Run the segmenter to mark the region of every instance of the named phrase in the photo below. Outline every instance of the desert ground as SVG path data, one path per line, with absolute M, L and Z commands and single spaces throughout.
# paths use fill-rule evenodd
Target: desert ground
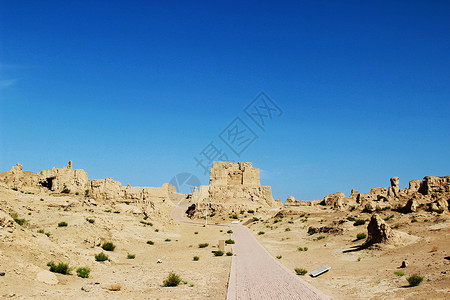
M 230 274 L 240 257 L 254 258 L 250 248 L 239 254 L 237 245 L 226 245 L 225 251 L 231 255 L 215 256 L 220 240 L 234 239 L 238 228 L 246 227 L 266 250 L 253 252 L 258 256 L 271 255 L 268 265 L 275 261 L 281 268 L 281 277 L 291 277 L 301 288 L 311 286 L 321 291 L 306 299 L 388 299 L 445 299 L 450 297 L 450 220 L 445 192 L 437 198 L 421 196 L 416 190 L 419 186 L 428 186 L 429 190 L 441 188 L 433 180 L 446 183 L 447 178 L 412 181 L 409 188 L 399 192 L 408 202 L 380 197 L 385 200 L 355 200 L 340 193 L 331 195 L 313 205 L 291 199 L 284 204 L 267 197 L 271 187 L 259 187 L 259 174 L 254 173 L 255 188 L 244 185 L 210 185 L 210 194 L 215 188 L 224 195 L 223 203 L 210 204 L 208 226 L 203 226 L 201 198 L 190 214 L 185 213 L 187 207 L 193 203 L 192 195 L 173 194 L 180 198 L 165 199 L 159 196 L 168 186 L 156 189 L 122 187 L 110 179 L 91 182 L 91 189 L 83 193 L 52 189 L 27 183 L 27 172 L 7 172 L 2 175 L 6 184 L 0 185 L 0 295 L 7 298 L 30 299 L 226 299 L 230 299 Z M 289 284 L 270 273 L 277 266 L 266 269 L 250 264 L 244 275 L 247 286 L 254 284 L 262 285 L 260 291 L 272 286 L 282 298 L 297 299 L 295 288 L 288 298 L 282 289 Z M 65 182 L 76 188 L 80 181 L 80 171 L 71 169 L 71 167 L 49 170 L 64 179 L 65 174 L 71 174 Z M 252 201 L 246 192 L 241 200 L 229 199 L 228 191 L 250 191 L 261 196 L 264 201 Z M 383 242 L 362 247 L 374 233 L 369 228 L 373 220 L 377 221 L 375 234 L 385 234 Z M 143 199 L 128 201 L 120 196 L 118 201 L 110 201 L 100 196 L 116 195 L 118 191 L 126 196 L 129 190 Z M 70 272 L 65 275 L 49 271 L 48 262 L 69 264 Z M 162 284 L 171 272 L 181 276 L 182 283 L 175 287 L 167 287 Z M 424 276 L 423 282 L 417 286 L 410 286 L 406 278 L 414 274 Z M 329 271 L 317 277 L 308 276 L 310 272 L 325 265 L 332 267 Z M 372 193 L 358 195 L 358 199 L 386 194 L 388 190 L 374 189 Z M 156 200 L 148 202 L 137 193 L 139 189 L 153 195 Z M 89 268 L 91 272 L 87 278 L 77 276 L 79 267 Z M 212 182 L 228 176 L 212 170 Z M 286 276 L 295 274 L 296 267 L 306 269 L 306 275 Z M 96 190 L 92 188 L 98 183 L 115 189 Z M 109 242 L 115 245 L 114 251 L 106 251 L 103 246 Z M 108 256 L 107 260 L 97 261 L 96 256 L 102 252 Z M 42 171 L 43 178 L 48 178 L 47 171 Z M 395 179 L 389 193 L 397 186 Z M 98 198 L 88 194 L 97 191 Z M 233 169 L 232 174 L 243 175 Z M 397 203 L 399 208 L 388 206 Z M 232 276 L 235 281 L 243 278 Z M 21 188 L 14 187 L 21 182 Z M 179 204 L 185 205 L 181 211 Z M 251 299 L 245 296 L 238 299 Z

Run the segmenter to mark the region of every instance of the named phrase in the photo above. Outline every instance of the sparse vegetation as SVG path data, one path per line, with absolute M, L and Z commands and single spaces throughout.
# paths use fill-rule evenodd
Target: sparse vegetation
M 170 242 L 172 240 L 169 238 L 167 238 L 166 237 L 165 242 Z
M 283 256 L 279 255 L 275 257 L 278 259 L 281 259 L 282 257 Z
M 193 259 L 193 261 L 199 261 L 199 256 L 194 256 Z
M 418 222 L 418 221 L 414 216 L 411 221 L 411 223 L 413 223 Z
M 159 229 L 155 229 L 155 232 L 159 232 Z
M 253 221 L 256 222 L 260 220 L 259 218 L 255 217 L 253 217 Z
M 194 232 L 194 234 L 198 234 L 198 232 Z
M 318 237 L 317 236 L 317 240 L 320 240 L 325 238 L 327 236 L 322 235 Z
M 400 277 L 404 276 L 406 274 L 402 271 L 395 271 L 394 274 Z
M 140 223 L 144 225 L 153 226 L 153 223 L 144 221 L 140 221 Z
M 78 278 L 79 277 L 84 278 L 88 278 L 91 270 L 89 268 L 85 267 L 81 267 L 76 270 Z
M 86 218 L 86 222 L 87 221 L 92 224 L 96 221 L 94 219 Z
M 346 218 L 348 219 L 346 220 L 353 222 L 357 220 L 353 217 L 351 216 L 350 216 Z
M 120 291 L 122 287 L 122 285 L 118 283 L 114 284 L 111 284 L 108 289 L 108 290 L 113 291 Z
M 387 221 L 394 218 L 394 215 L 390 215 L 392 216 L 388 216 L 384 218 L 384 221 Z
M 232 252 L 228 252 L 227 251 L 226 256 L 232 256 L 234 254 Z
M 292 230 L 288 227 L 286 228 L 285 229 L 286 233 L 287 232 Z
M 266 233 L 262 231 L 260 231 L 259 230 L 258 235 L 262 235 Z
M 361 219 L 357 219 L 357 221 L 356 219 L 353 225 L 356 226 L 364 225 L 366 221 Z
M 233 219 L 238 219 L 238 218 L 237 214 L 233 214 L 229 217 Z
M 36 231 L 38 232 L 37 233 L 45 234 L 43 233 L 45 233 L 44 229 L 40 229 Z
M 209 246 L 209 244 L 207 243 L 201 243 L 197 246 L 199 246 L 199 248 L 205 248 Z
M 227 232 L 228 234 L 232 234 L 234 232 L 232 230 L 228 230 Z
M 68 225 L 68 223 L 63 221 L 58 223 L 58 227 L 67 227 Z
M 57 265 L 52 261 L 51 261 L 47 263 L 47 267 L 48 265 L 50 267 L 50 271 L 53 272 L 63 274 L 67 274 L 70 272 L 70 268 L 68 264 L 60 263 Z
M 248 213 L 251 214 L 249 213 L 253 214 L 254 212 L 254 210 L 248 210 L 247 213 Z
M 61 192 L 61 193 L 68 194 L 70 193 L 70 190 L 66 188 L 64 188 Z
M 173 287 L 178 286 L 181 282 L 182 281 L 179 275 L 176 274 L 172 272 L 170 273 L 169 273 L 168 277 L 163 281 L 163 285 L 166 287 Z
M 302 276 L 306 274 L 308 271 L 306 269 L 302 268 L 295 268 L 294 271 L 295 271 L 297 275 L 302 275 Z
M 415 274 L 411 275 L 411 276 L 407 278 L 407 280 L 411 287 L 412 286 L 417 286 L 423 281 L 424 277 L 422 276 L 416 275 L 418 274 Z
M 87 189 L 86 188 L 84 196 L 87 197 L 89 197 L 89 190 Z
M 150 245 L 154 245 L 154 242 L 150 240 L 146 242 L 146 243 Z
M 127 259 L 135 259 L 135 254 L 132 254 L 128 253 L 127 255 Z
M 227 239 L 229 240 L 225 240 L 225 244 L 235 244 L 235 241 L 231 239 Z
M 214 251 L 214 256 L 223 256 L 224 254 L 224 252 L 220 250 L 216 251 Z
M 356 236 L 357 240 L 365 239 L 367 236 L 365 233 L 358 233 Z
M 431 252 L 434 252 L 438 251 L 439 247 L 435 245 L 435 246 L 432 247 Z
M 106 251 L 114 251 L 114 250 L 116 246 L 111 242 L 104 242 L 102 246 L 102 249 Z
M 103 252 L 100 253 L 96 255 L 95 256 L 95 260 L 100 262 L 105 261 L 109 261 L 109 257 Z
M 299 246 L 298 251 L 308 251 L 309 248 L 307 247 L 300 247 Z

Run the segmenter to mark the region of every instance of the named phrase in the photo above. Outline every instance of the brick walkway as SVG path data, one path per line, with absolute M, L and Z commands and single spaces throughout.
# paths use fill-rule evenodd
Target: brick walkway
M 279 300 L 296 299 L 331 299 L 325 295 L 273 258 L 248 230 L 247 227 L 240 225 L 230 225 L 233 231 L 232 238 L 236 243 L 233 247 L 233 253 L 237 255 L 232 257 L 230 276 L 228 284 L 227 300 L 244 299 L 275 299 Z M 188 221 L 184 216 L 185 207 L 177 207 L 172 211 L 171 216 L 174 220 L 194 224 L 202 224 L 199 222 Z
M 227 300 L 244 299 L 330 299 L 311 285 L 300 278 L 293 271 L 289 270 L 271 256 L 261 245 L 249 231 L 247 228 L 241 225 L 231 225 L 233 231 L 232 238 L 236 243 L 233 247 L 233 251 L 236 256 L 233 256 L 228 287 Z

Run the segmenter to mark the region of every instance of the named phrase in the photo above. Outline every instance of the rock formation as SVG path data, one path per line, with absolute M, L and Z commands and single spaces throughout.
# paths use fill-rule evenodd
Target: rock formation
M 393 238 L 394 238 L 395 234 L 390 227 L 381 217 L 374 213 L 371 218 L 369 225 L 367 226 L 368 234 L 367 240 L 365 241 L 365 245 L 368 246 L 379 243 L 386 243 Z
M 249 208 L 255 209 L 259 207 L 277 207 L 281 204 L 273 199 L 270 186 L 260 186 L 259 169 L 253 168 L 251 162 L 241 162 L 237 163 L 229 162 L 214 162 L 213 167 L 210 173 L 210 182 L 209 186 L 200 186 L 200 190 L 194 191 L 193 198 L 195 210 L 191 207 L 189 211 L 196 216 L 201 216 L 204 214 L 206 202 L 211 211 L 218 213 L 236 211 Z

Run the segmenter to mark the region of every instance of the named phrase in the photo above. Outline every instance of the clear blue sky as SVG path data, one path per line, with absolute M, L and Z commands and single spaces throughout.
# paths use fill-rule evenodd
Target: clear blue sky
M 450 175 L 450 5 L 448 1 L 244 1 L 69 1 L 0 1 L 0 170 L 4 172 L 19 161 L 27 170 L 35 172 L 74 161 L 74 168 L 84 168 L 92 179 L 111 177 L 124 183 L 139 186 L 159 186 L 181 172 L 192 172 L 206 185 L 209 179 L 193 159 L 212 141 L 235 161 L 250 161 L 262 171 L 262 184 L 272 186 L 274 197 L 284 200 L 291 194 L 300 199 L 319 199 L 330 193 L 341 191 L 349 194 L 351 187 L 367 193 L 371 187 L 387 187 L 391 176 L 399 176 L 402 188 L 411 180 L 430 175 Z M 235 117 L 239 117 L 259 136 L 239 157 L 231 152 L 218 136 Z M 282 115 L 268 123 L 264 132 L 242 111 L 262 90 L 284 111 Z

